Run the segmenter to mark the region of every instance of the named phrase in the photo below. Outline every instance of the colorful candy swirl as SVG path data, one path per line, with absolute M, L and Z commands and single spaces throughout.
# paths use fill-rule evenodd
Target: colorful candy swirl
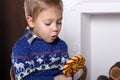
M 80 55 L 81 56 L 75 56 L 69 59 L 66 63 L 63 68 L 63 73 L 67 76 L 72 76 L 82 68 L 83 68 L 83 67 L 85 63 L 85 58 L 84 57 Z

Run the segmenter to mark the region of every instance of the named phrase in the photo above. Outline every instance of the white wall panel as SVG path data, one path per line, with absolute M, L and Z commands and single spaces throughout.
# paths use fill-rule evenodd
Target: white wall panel
M 78 0 L 75 1 L 75 3 L 71 0 L 67 4 L 67 0 L 64 0 L 66 5 L 64 6 L 65 12 L 64 10 L 63 30 L 60 35 L 67 43 L 68 44 L 69 52 L 70 56 L 78 55 L 82 54 L 86 59 L 86 63 L 88 70 L 88 72 L 86 80 L 96 80 L 97 77 L 102 74 L 108 76 L 108 72 L 110 67 L 117 61 L 120 61 L 119 56 L 120 58 L 120 41 L 120 22 L 119 24 L 120 18 L 120 2 L 116 0 L 114 0 L 114 3 L 112 0 L 108 2 L 106 2 L 107 0 L 103 1 L 101 0 L 101 3 L 97 2 L 94 0 L 89 0 L 87 3 L 87 0 L 82 1 Z M 74 80 L 77 80 L 77 77 L 80 76 L 80 72 L 76 74 Z M 112 4 L 111 2 L 112 1 Z M 107 56 L 109 57 L 106 57 Z

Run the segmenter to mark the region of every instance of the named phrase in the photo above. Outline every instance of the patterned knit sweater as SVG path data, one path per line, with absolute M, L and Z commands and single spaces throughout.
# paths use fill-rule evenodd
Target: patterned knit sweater
M 15 44 L 12 50 L 12 52 L 11 57 L 14 68 L 14 72 L 16 80 L 54 80 L 54 77 L 60 74 L 64 74 L 62 72 L 62 68 L 65 63 L 68 59 L 69 57 L 67 51 L 67 46 L 65 42 L 59 38 L 58 38 L 52 43 L 48 43 L 43 40 L 36 37 L 33 38 L 33 36 L 30 31 L 29 29 Z M 31 38 L 32 40 L 32 42 L 28 42 L 30 41 Z

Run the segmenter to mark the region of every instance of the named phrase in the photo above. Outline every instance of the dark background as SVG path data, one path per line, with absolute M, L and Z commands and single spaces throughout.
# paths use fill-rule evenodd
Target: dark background
M 23 9 L 24 2 L 23 4 L 24 0 L 1 0 L 0 3 L 0 80 L 10 80 L 10 77 L 9 72 L 11 65 L 11 57 L 10 59 L 12 48 L 17 39 L 21 37 L 24 33 L 24 31 L 26 27 L 27 23 L 26 25 L 26 22 L 24 14 L 24 7 Z

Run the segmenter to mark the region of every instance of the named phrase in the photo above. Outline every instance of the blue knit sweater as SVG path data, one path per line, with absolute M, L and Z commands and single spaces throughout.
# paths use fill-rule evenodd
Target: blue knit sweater
M 48 43 L 43 40 L 33 36 L 30 30 L 28 30 L 15 44 L 12 50 L 12 52 L 11 57 L 14 68 L 14 72 L 16 80 L 54 80 L 54 77 L 60 74 L 64 74 L 62 72 L 62 68 L 65 63 L 68 59 L 69 57 L 67 51 L 67 46 L 65 42 L 59 38 L 58 38 L 52 43 Z M 30 41 L 31 40 L 33 41 Z

